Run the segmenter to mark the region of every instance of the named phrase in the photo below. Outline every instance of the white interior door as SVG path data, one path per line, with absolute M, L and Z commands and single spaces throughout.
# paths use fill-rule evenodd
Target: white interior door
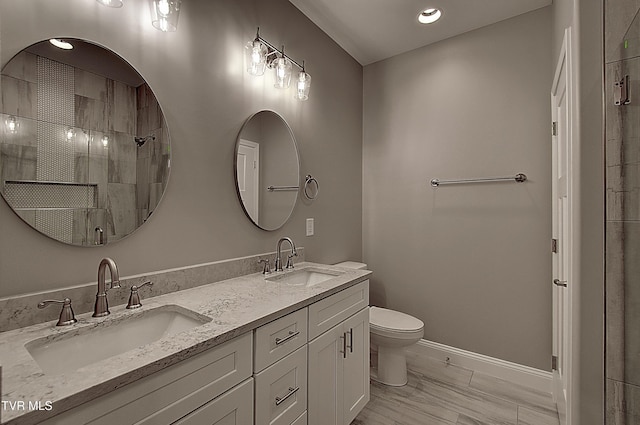
M 572 279 L 573 234 L 572 227 L 572 105 L 572 84 L 570 46 L 570 30 L 567 28 L 555 75 L 552 90 L 552 118 L 554 125 L 552 144 L 553 148 L 552 159 L 552 201 L 552 233 L 555 243 L 555 248 L 553 254 L 553 275 L 551 284 L 553 288 L 553 387 L 553 392 L 558 408 L 561 425 L 571 424 L 571 340 L 571 314 L 572 298 L 577 282 Z
M 258 223 L 259 215 L 259 197 L 259 190 L 258 186 L 259 182 L 259 144 L 248 140 L 241 139 L 238 147 L 237 158 L 237 179 L 240 195 L 246 211 L 250 215 L 254 222 Z

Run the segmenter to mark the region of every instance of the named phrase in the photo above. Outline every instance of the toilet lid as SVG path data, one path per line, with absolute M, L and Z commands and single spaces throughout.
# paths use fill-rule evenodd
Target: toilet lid
M 370 323 L 371 327 L 374 327 L 402 332 L 410 332 L 422 329 L 424 327 L 424 323 L 420 320 L 407 314 L 396 311 L 373 306 L 370 309 Z

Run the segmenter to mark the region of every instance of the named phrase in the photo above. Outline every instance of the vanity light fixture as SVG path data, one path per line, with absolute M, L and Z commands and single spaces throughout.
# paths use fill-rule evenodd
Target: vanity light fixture
M 109 142 L 109 137 L 106 135 L 104 135 L 101 140 L 102 142 L 103 147 L 107 147 Z
M 428 24 L 436 22 L 442 15 L 441 10 L 434 8 L 429 8 L 422 11 L 418 16 L 418 21 L 423 24 Z
M 157 29 L 164 32 L 175 32 L 177 29 L 178 19 L 180 10 L 181 0 L 150 0 L 152 25 Z
M 49 39 L 49 42 L 56 47 L 57 47 L 64 50 L 69 50 L 73 49 L 73 45 L 71 43 L 64 41 L 61 39 L 51 38 L 53 39 Z
M 69 142 L 70 141 L 74 138 L 76 133 L 75 130 L 76 129 L 70 128 L 66 130 L 66 138 Z
M 9 116 L 6 120 L 5 122 L 8 133 L 15 134 L 18 132 L 19 124 L 15 116 Z
M 299 100 L 303 101 L 308 99 L 310 89 L 311 81 L 311 76 L 305 72 L 304 60 L 302 68 L 298 74 L 297 83 L 297 88 L 296 93 L 294 97 Z
M 281 56 L 276 58 L 272 63 L 272 66 L 275 70 L 275 82 L 274 87 L 281 89 L 289 88 L 291 80 L 292 70 L 292 66 L 291 62 L 285 54 L 284 51 L 284 47 L 282 45 Z
M 267 67 L 275 70 L 275 82 L 274 87 L 282 89 L 289 88 L 291 83 L 293 65 L 297 66 L 300 70 L 297 77 L 297 85 L 295 98 L 301 100 L 308 100 L 311 76 L 305 72 L 304 63 L 301 65 L 286 54 L 283 47 L 279 49 L 261 37 L 258 28 L 255 39 L 247 43 L 245 49 L 248 73 L 252 75 L 259 76 L 263 75 Z
M 119 8 L 123 6 L 123 1 L 121 0 L 97 0 L 97 2 L 105 6 L 115 8 Z

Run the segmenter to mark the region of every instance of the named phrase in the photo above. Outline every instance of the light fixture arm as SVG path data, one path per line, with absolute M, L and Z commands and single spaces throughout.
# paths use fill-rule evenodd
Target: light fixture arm
M 260 36 L 259 31 L 259 26 L 256 35 L 256 41 L 260 41 L 268 47 L 269 51 L 267 55 L 268 56 L 275 54 L 279 54 L 283 57 L 288 59 L 291 63 L 295 65 L 301 70 L 303 70 L 304 66 L 299 64 L 299 63 L 289 56 L 284 52 L 284 45 L 282 49 L 278 48 Z

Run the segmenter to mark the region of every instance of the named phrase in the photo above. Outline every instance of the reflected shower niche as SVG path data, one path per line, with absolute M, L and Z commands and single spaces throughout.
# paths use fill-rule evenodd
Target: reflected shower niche
M 32 45 L 18 53 L 2 69 L 2 101 L 0 105 L 0 162 L 1 192 L 5 200 L 22 219 L 41 233 L 64 243 L 82 246 L 102 245 L 116 241 L 130 234 L 147 220 L 159 203 L 167 183 L 170 163 L 169 135 L 163 114 L 154 94 L 141 75 L 116 53 L 95 44 L 75 39 L 64 39 L 74 45 L 72 50 L 60 50 L 47 41 Z

